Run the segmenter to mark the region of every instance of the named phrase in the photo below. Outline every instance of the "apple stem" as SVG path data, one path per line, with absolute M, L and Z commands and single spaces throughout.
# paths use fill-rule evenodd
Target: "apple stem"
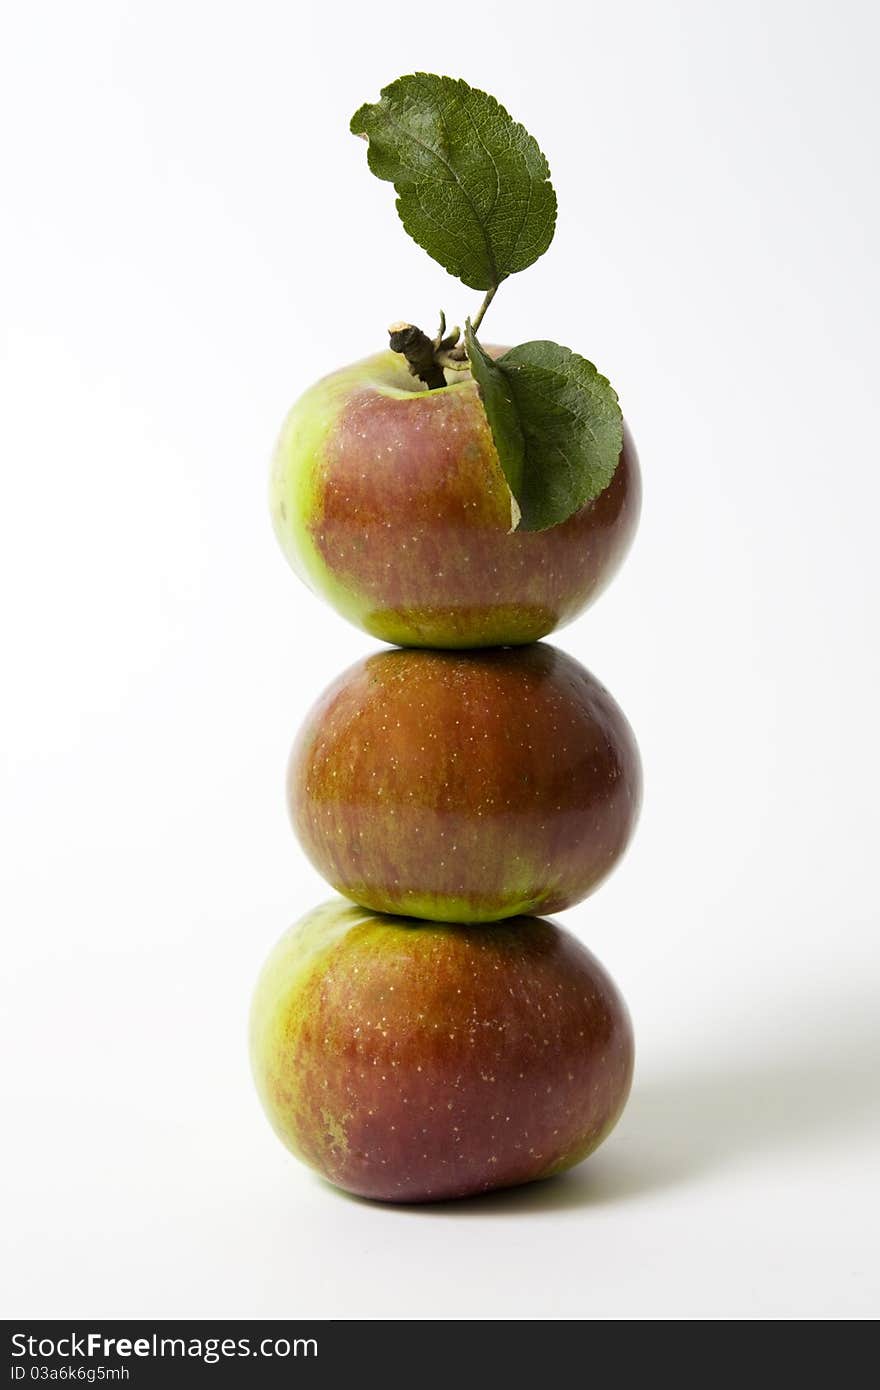
M 419 379 L 430 389 L 437 389 L 446 385 L 444 371 L 435 358 L 436 344 L 421 330 L 414 325 L 404 322 L 396 322 L 389 327 L 389 338 L 391 350 L 406 357 L 410 373 Z
M 466 371 L 468 367 L 465 346 L 460 341 L 460 329 L 456 326 L 447 334 L 445 313 L 441 309 L 439 330 L 433 341 L 419 328 L 405 321 L 395 322 L 388 329 L 391 350 L 405 356 L 411 374 L 420 380 L 430 389 L 438 389 L 446 385 L 444 370 Z M 496 293 L 497 286 L 493 286 L 486 293 L 472 325 L 475 333 Z

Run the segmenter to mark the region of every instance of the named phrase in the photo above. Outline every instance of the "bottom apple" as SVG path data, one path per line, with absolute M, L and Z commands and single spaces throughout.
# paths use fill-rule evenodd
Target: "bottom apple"
M 313 910 L 285 934 L 269 956 L 257 985 L 251 1013 L 251 1056 L 257 1087 L 269 1119 L 285 1145 L 337 1186 L 364 1197 L 396 1202 L 421 1202 L 462 1197 L 545 1178 L 577 1164 L 599 1145 L 618 1120 L 630 1089 L 634 1043 L 626 1004 L 603 967 L 577 939 L 548 919 L 521 917 L 490 925 L 461 926 L 373 913 L 338 899 Z

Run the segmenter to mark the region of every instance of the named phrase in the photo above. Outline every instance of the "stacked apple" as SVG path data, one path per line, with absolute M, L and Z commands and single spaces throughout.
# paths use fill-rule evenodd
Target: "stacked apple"
M 396 646 L 351 666 L 317 701 L 294 745 L 287 777 L 294 829 L 313 864 L 344 898 L 317 908 L 283 937 L 263 969 L 252 1010 L 252 1060 L 262 1101 L 281 1140 L 331 1181 L 361 1196 L 419 1202 L 468 1195 L 549 1176 L 581 1160 L 603 1140 L 623 1109 L 632 1077 L 633 1042 L 626 1006 L 602 966 L 572 935 L 535 914 L 565 909 L 589 895 L 619 861 L 634 828 L 642 789 L 638 750 L 625 716 L 604 687 L 571 657 L 537 640 L 581 612 L 611 578 L 631 542 L 641 502 L 638 461 L 611 388 L 585 360 L 545 342 L 506 351 L 481 347 L 475 331 L 496 290 L 489 282 L 482 310 L 461 343 L 457 329 L 430 339 L 410 324 L 393 326 L 392 349 L 318 382 L 294 407 L 281 434 L 272 469 L 272 519 L 286 555 L 310 586 L 366 631 Z M 419 75 L 396 82 L 354 119 L 367 129 L 374 170 L 410 119 L 427 148 L 434 116 L 446 167 L 456 168 L 455 117 L 488 112 L 498 120 L 499 151 L 521 130 L 492 99 L 450 79 Z M 538 164 L 531 182 L 550 189 Z

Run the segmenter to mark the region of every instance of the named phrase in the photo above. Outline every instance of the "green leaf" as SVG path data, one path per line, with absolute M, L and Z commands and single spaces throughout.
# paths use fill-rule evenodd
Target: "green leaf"
M 615 390 L 591 363 L 564 347 L 549 341 L 530 342 L 514 348 L 494 362 L 482 349 L 468 323 L 465 334 L 469 361 L 485 408 L 502 468 L 521 515 L 520 530 L 542 530 L 561 523 L 608 486 L 616 469 L 622 446 L 622 415 Z
M 432 257 L 472 289 L 494 290 L 506 277 L 531 265 L 548 248 L 555 229 L 556 197 L 549 180 L 549 167 L 535 140 L 492 97 L 457 79 L 419 73 L 401 78 L 383 89 L 379 102 L 362 106 L 351 120 L 351 132 L 369 139 L 368 164 L 374 175 L 393 183 L 398 196 L 396 207 L 407 232 Z

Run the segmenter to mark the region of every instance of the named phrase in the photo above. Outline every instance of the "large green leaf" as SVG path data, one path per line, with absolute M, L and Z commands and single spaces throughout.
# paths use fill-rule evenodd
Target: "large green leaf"
M 379 102 L 362 106 L 351 120 L 351 132 L 368 138 L 368 163 L 373 173 L 395 185 L 398 212 L 409 235 L 441 265 L 473 289 L 488 290 L 497 287 L 506 277 L 531 265 L 548 248 L 555 229 L 556 203 L 547 162 L 534 139 L 492 97 L 457 79 L 419 73 L 401 78 L 383 89 Z

